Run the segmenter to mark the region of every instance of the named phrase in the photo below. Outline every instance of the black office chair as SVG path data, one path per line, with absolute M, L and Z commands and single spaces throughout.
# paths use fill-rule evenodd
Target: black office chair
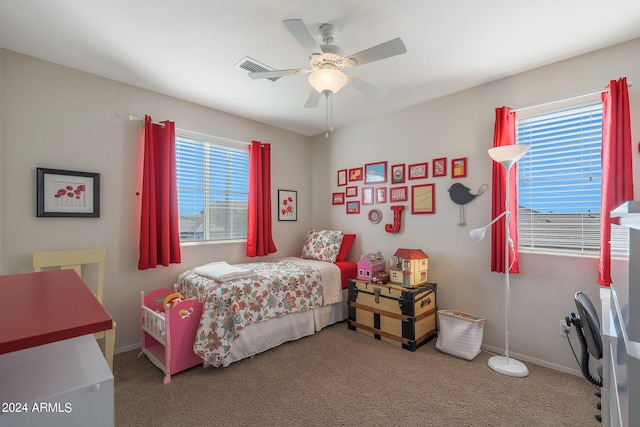
M 597 360 L 601 360 L 603 356 L 603 347 L 598 314 L 591 300 L 583 292 L 577 292 L 574 297 L 576 306 L 578 313 L 572 312 L 566 318 L 566 322 L 568 326 L 573 325 L 582 348 L 580 366 L 582 374 L 586 379 L 600 389 L 603 384 L 602 379 L 602 363 L 597 367 L 598 377 L 593 376 L 589 368 L 590 354 Z M 596 415 L 596 420 L 601 421 L 601 415 Z M 601 406 L 599 402 L 597 406 L 599 410 Z M 600 390 L 596 394 L 600 397 Z

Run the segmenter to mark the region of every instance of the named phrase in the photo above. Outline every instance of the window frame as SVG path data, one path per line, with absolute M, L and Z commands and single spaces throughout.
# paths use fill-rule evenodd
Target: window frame
M 248 163 L 249 149 L 250 144 L 246 142 L 238 141 L 210 135 L 200 133 L 188 130 L 176 128 L 176 181 L 179 211 L 179 221 L 183 215 L 180 209 L 180 194 L 178 161 L 179 157 L 178 150 L 178 145 L 181 138 L 197 143 L 201 143 L 205 145 L 203 151 L 207 153 L 208 147 L 228 149 L 236 151 L 246 151 L 246 183 L 247 205 L 248 203 L 249 179 L 249 167 Z M 208 218 L 207 209 L 203 209 L 203 238 L 184 240 L 182 230 L 180 228 L 180 245 L 184 246 L 235 243 L 247 242 L 247 236 L 241 237 L 230 237 L 214 239 L 204 237 L 209 233 L 208 223 L 210 222 Z M 203 196 L 203 207 L 208 203 L 204 202 L 211 196 L 206 185 L 204 185 L 202 196 Z M 203 159 L 203 166 L 206 170 L 210 158 Z
M 518 229 L 519 243 L 518 248 L 520 252 L 527 253 L 562 255 L 590 257 L 598 257 L 599 248 L 590 249 L 584 245 L 590 241 L 584 237 L 584 230 L 595 231 L 593 226 L 583 227 L 571 236 L 576 243 L 574 248 L 562 247 L 564 242 L 559 239 L 551 241 L 548 246 L 535 247 L 535 242 L 530 246 L 522 246 L 522 237 L 531 233 L 531 226 L 527 227 L 522 212 L 526 209 L 535 210 L 534 205 L 522 207 L 523 192 L 521 190 L 521 183 L 525 180 L 537 175 L 531 175 L 523 176 L 531 170 L 523 170 L 529 162 L 521 160 L 517 166 L 518 198 Z M 599 99 L 596 94 L 579 102 L 567 103 L 551 103 L 530 109 L 525 114 L 518 112 L 516 118 L 516 143 L 523 143 L 532 148 L 531 141 L 523 141 L 521 135 L 528 122 L 541 116 L 547 116 L 560 115 L 567 110 L 597 106 Z M 552 156 L 568 151 L 569 147 L 554 147 Z M 541 219 L 545 214 L 540 212 L 532 215 L 533 220 L 538 215 Z M 585 213 L 575 213 L 577 219 L 582 219 Z M 590 141 L 585 144 L 593 149 L 594 141 Z M 600 233 L 600 219 L 597 228 L 598 240 Z M 539 163 L 532 167 L 545 167 Z M 534 169 L 540 178 L 541 171 Z M 598 192 L 598 201 L 601 196 L 601 188 Z M 529 155 L 537 149 L 530 148 Z M 537 236 L 545 237 L 540 231 Z M 533 141 L 543 145 L 541 141 Z M 601 147 L 598 151 L 598 157 L 601 150 Z M 580 191 L 577 185 L 575 190 Z M 601 210 L 598 208 L 598 216 Z M 600 148 L 602 143 L 600 138 Z M 601 176 L 601 166 L 599 172 Z M 589 191 L 585 189 L 585 194 Z M 549 231 L 549 235 L 554 234 Z

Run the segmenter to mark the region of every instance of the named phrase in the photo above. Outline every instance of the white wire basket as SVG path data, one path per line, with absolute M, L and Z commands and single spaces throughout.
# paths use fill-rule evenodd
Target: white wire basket
M 438 310 L 439 333 L 436 343 L 436 348 L 441 351 L 466 360 L 473 360 L 480 352 L 483 336 L 483 331 L 485 319 L 482 317 L 452 310 Z

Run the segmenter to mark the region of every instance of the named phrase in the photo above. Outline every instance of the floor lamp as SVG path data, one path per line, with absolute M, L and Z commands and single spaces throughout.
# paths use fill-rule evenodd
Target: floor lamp
M 505 356 L 493 356 L 488 361 L 488 366 L 495 371 L 508 376 L 517 377 L 525 377 L 529 374 L 528 369 L 522 362 L 509 357 L 509 337 L 510 333 L 509 318 L 510 296 L 510 277 L 509 252 L 513 242 L 510 237 L 510 232 L 509 228 L 511 216 L 509 209 L 509 197 L 510 169 L 516 162 L 526 154 L 529 146 L 516 144 L 497 147 L 488 150 L 489 156 L 496 162 L 502 164 L 505 169 L 505 180 L 506 184 L 505 195 L 505 211 L 484 227 L 472 230 L 469 235 L 475 240 L 481 240 L 484 236 L 488 228 L 504 216 L 506 216 L 505 223 L 505 284 Z

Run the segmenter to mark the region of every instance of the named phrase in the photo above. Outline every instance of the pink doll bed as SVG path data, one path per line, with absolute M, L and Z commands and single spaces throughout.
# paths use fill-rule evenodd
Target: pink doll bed
M 202 302 L 191 299 L 164 305 L 165 300 L 174 296 L 174 291 L 166 288 L 159 288 L 146 295 L 141 291 L 141 343 L 142 349 L 139 356 L 146 355 L 150 361 L 165 373 L 163 384 L 171 382 L 171 375 L 199 364 L 204 363 L 202 359 L 193 352 L 193 341 L 202 313 Z

